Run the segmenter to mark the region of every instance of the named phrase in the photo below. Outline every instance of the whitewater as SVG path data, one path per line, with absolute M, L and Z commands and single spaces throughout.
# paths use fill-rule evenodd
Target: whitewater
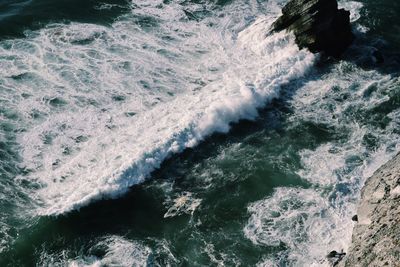
M 131 11 L 121 16 L 109 26 L 86 23 L 52 23 L 39 30 L 25 31 L 26 38 L 0 40 L 0 95 L 4 109 L 16 116 L 0 114 L 1 119 L 19 127 L 16 138 L 21 158 L 18 166 L 25 171 L 15 179 L 21 186 L 20 190 L 29 197 L 27 212 L 31 217 L 67 216 L 96 201 L 119 198 L 136 185 L 144 183 L 168 159 L 197 146 L 213 134 L 229 132 L 233 124 L 257 118 L 261 109 L 269 106 L 274 100 L 288 97 L 287 102 L 294 108 L 292 121 L 310 121 L 329 127 L 352 129 L 345 143 L 328 141 L 314 149 L 305 149 L 298 155 L 302 165 L 297 174 L 308 185 L 304 188 L 290 187 L 276 187 L 271 195 L 249 204 L 247 221 L 242 227 L 242 235 L 256 246 L 280 246 L 283 241 L 288 249 L 274 257 L 262 257 L 258 266 L 328 266 L 324 255 L 328 249 L 346 250 L 351 237 L 352 222 L 348 219 L 353 215 L 358 194 L 364 180 L 375 170 L 399 151 L 395 129 L 400 121 L 400 113 L 395 111 L 389 115 L 393 120 L 386 130 L 364 127 L 349 115 L 352 111 L 379 105 L 388 99 L 383 90 L 399 82 L 388 74 L 362 69 L 349 62 L 341 62 L 331 67 L 330 72 L 321 77 L 314 68 L 320 57 L 297 47 L 291 34 L 284 32 L 268 34 L 268 30 L 286 1 L 267 1 L 262 7 L 255 1 L 232 5 L 208 17 L 202 4 L 183 5 L 146 0 L 131 4 Z M 112 264 L 145 266 L 152 249 L 138 241 L 130 241 L 118 236 L 108 236 L 94 246 L 109 246 L 103 260 L 93 256 L 66 260 L 69 266 Z M 362 3 L 342 0 L 341 5 L 350 10 L 357 35 L 369 30 L 357 23 Z M 365 144 L 365 135 L 374 134 L 379 142 L 372 152 Z M 196 199 L 181 213 L 192 214 L 202 205 L 200 199 Z M 164 217 L 175 217 L 181 211 L 176 199 Z M 97 9 L 111 9 L 114 5 L 98 4 Z M 351 95 L 343 96 L 342 88 L 351 88 Z M 189 193 L 178 199 L 192 199 Z M 216 261 L 216 265 L 223 266 L 225 261 Z M 207 253 L 215 253 L 209 245 Z M 342 105 L 333 105 L 340 98 Z
M 81 207 L 94 200 L 116 197 L 126 192 L 131 186 L 141 183 L 167 158 L 197 144 L 212 133 L 229 131 L 229 124 L 240 119 L 254 119 L 257 115 L 257 110 L 279 95 L 279 87 L 292 79 L 301 77 L 313 63 L 315 56 L 305 51 L 299 51 L 290 35 L 281 33 L 266 37 L 266 31 L 270 26 L 273 17 L 260 17 L 248 25 L 241 25 L 229 18 L 223 20 L 198 23 L 178 22 L 186 14 L 173 6 L 162 12 L 151 6 L 138 11 L 147 15 L 152 14 L 159 27 L 156 34 L 151 29 L 143 29 L 132 25 L 130 16 L 121 19 L 110 28 L 86 24 L 54 25 L 39 32 L 30 33 L 31 37 L 24 40 L 3 42 L 1 54 L 10 60 L 2 61 L 3 77 L 14 77 L 3 82 L 6 87 L 17 88 L 26 95 L 23 106 L 13 102 L 27 118 L 37 115 L 30 128 L 20 136 L 24 168 L 33 171 L 31 178 L 44 186 L 38 191 L 39 214 L 61 214 Z M 234 27 L 244 27 L 236 35 Z M 209 27 L 208 22 L 221 26 Z

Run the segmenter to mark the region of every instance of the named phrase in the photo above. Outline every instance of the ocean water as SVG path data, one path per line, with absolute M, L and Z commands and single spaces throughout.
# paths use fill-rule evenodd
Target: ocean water
M 269 26 L 279 15 L 285 0 L 221 0 L 165 1 L 91 0 L 2 0 L 0 8 L 0 266 L 329 266 L 325 256 L 331 250 L 346 251 L 351 240 L 352 220 L 361 188 L 366 178 L 399 151 L 400 98 L 398 17 L 400 5 L 397 1 L 340 1 L 340 6 L 350 10 L 352 23 L 357 40 L 340 61 L 326 59 L 297 48 L 292 35 L 284 32 L 268 35 Z M 377 63 L 373 55 L 376 49 L 385 57 L 385 63 Z

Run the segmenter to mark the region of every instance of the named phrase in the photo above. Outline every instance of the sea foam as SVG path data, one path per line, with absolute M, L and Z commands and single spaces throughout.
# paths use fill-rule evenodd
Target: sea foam
M 103 198 L 115 198 L 126 192 L 131 186 L 141 183 L 170 156 L 189 147 L 193 147 L 210 135 L 217 132 L 227 133 L 231 124 L 243 119 L 254 119 L 258 114 L 257 110 L 279 95 L 280 87 L 291 80 L 301 77 L 313 64 L 315 56 L 304 50 L 299 51 L 291 35 L 284 32 L 266 36 L 274 15 L 266 15 L 251 22 L 239 23 L 231 18 L 222 18 L 220 22 L 213 18 L 202 23 L 182 21 L 183 12 L 178 9 L 160 10 L 149 5 L 144 5 L 112 24 L 111 28 L 89 24 L 51 25 L 41 31 L 28 33 L 28 38 L 21 40 L 7 40 L 0 45 L 0 54 L 7 60 L 2 61 L 4 85 L 20 89 L 15 104 L 31 126 L 18 138 L 22 146 L 23 166 L 30 174 L 27 179 L 39 183 L 41 188 L 36 191 L 40 215 L 56 215 L 71 211 Z M 140 21 L 144 14 L 154 16 L 150 23 Z
M 309 80 L 299 87 L 290 100 L 294 115 L 290 117 L 291 123 L 307 122 L 320 127 L 324 131 L 344 135 L 328 141 L 313 149 L 305 149 L 299 152 L 302 167 L 296 174 L 310 184 L 305 188 L 277 188 L 272 195 L 251 204 L 248 208 L 250 216 L 248 223 L 243 230 L 247 238 L 257 245 L 277 247 L 283 244 L 289 248 L 261 260 L 258 266 L 273 266 L 280 263 L 289 266 L 331 266 L 325 255 L 333 250 L 346 252 L 350 244 L 353 225 L 351 218 L 356 213 L 357 201 L 364 181 L 377 169 L 400 151 L 398 141 L 400 137 L 396 129 L 400 123 L 400 113 L 396 110 L 388 110 L 387 115 L 390 119 L 383 127 L 377 118 L 369 118 L 376 115 L 375 109 L 390 105 L 390 95 L 394 93 L 399 82 L 390 76 L 371 70 L 364 70 L 349 62 L 340 62 L 318 80 Z

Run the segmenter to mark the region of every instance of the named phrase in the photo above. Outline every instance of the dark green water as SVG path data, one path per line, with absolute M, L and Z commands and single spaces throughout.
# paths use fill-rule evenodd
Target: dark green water
M 105 137 L 111 136 L 121 144 L 114 150 L 123 150 L 131 144 L 117 138 L 124 124 L 117 121 L 115 106 L 129 118 L 148 111 L 136 111 L 135 92 L 139 91 L 148 102 L 172 103 L 181 96 L 186 80 L 194 92 L 218 82 L 228 64 L 235 64 L 235 58 L 221 63 L 218 68 L 203 70 L 202 65 L 218 59 L 213 51 L 234 49 L 229 43 L 241 38 L 239 33 L 266 14 L 266 20 L 275 17 L 268 12 L 276 4 L 270 1 L 146 1 L 132 4 L 125 1 L 107 1 L 100 4 L 96 1 L 8 1 L 0 3 L 0 63 L 2 68 L 0 86 L 0 236 L 0 266 L 7 266 L 134 266 L 291 266 L 326 266 L 324 255 L 331 250 L 346 249 L 351 235 L 351 219 L 362 183 L 368 175 L 398 151 L 400 115 L 400 84 L 398 76 L 400 39 L 396 34 L 400 22 L 395 19 L 400 13 L 400 5 L 395 1 L 362 1 L 363 7 L 352 4 L 353 12 L 360 12 L 360 18 L 352 23 L 359 37 L 356 44 L 340 62 L 317 62 L 302 75 L 280 85 L 279 96 L 267 104 L 254 120 L 242 120 L 231 125 L 230 133 L 215 133 L 194 147 L 172 155 L 153 171 L 146 181 L 134 186 L 125 194 L 110 197 L 103 193 L 88 205 L 79 206 L 58 216 L 42 215 L 61 194 L 61 203 L 70 201 L 68 195 L 80 190 L 90 173 L 86 172 L 71 183 L 72 191 L 64 196 L 62 187 L 69 188 L 69 178 L 58 177 L 57 166 L 67 164 L 71 158 L 86 159 L 79 154 L 98 143 L 115 145 Z M 114 74 L 114 50 L 126 57 L 115 80 L 106 80 Z M 220 30 L 226 43 L 204 42 L 208 35 Z M 386 62 L 377 66 L 371 58 L 373 49 L 381 49 Z M 98 178 L 109 165 L 99 157 L 91 171 L 99 170 Z M 80 124 L 79 118 L 93 110 L 85 107 L 91 105 L 99 116 Z M 138 41 L 135 53 L 126 49 L 127 44 L 120 40 Z M 110 46 L 106 53 L 93 54 L 99 49 L 98 40 Z M 97 129 L 96 121 L 104 121 L 110 132 L 102 137 L 105 127 Z M 120 32 L 134 35 L 118 39 L 111 33 Z M 138 79 L 139 88 L 124 77 L 128 75 Z M 168 60 L 158 62 L 158 56 L 146 56 L 148 50 Z M 66 79 L 52 79 L 51 75 L 58 72 Z M 41 189 L 57 186 L 56 194 Z M 82 28 L 90 33 L 76 38 Z M 60 51 L 66 51 L 64 57 L 55 59 Z M 114 156 L 112 149 L 104 152 L 106 156 Z M 142 136 L 152 136 L 150 127 Z M 96 83 L 104 75 L 106 84 Z M 133 125 L 139 128 L 142 121 L 133 121 Z M 69 95 L 68 88 L 80 88 Z M 177 30 L 165 23 L 176 23 Z M 249 67 L 249 75 L 258 69 Z M 176 116 L 185 118 L 185 110 Z M 47 201 L 44 192 L 52 193 Z M 203 24 L 214 31 L 203 30 Z M 92 24 L 103 28 L 92 30 Z M 91 163 L 81 162 L 83 168 Z
M 15 36 L 22 37 L 24 31 L 38 29 L 44 27 L 48 24 L 57 22 L 66 23 L 73 21 L 78 22 L 82 22 L 106 24 L 110 24 L 120 15 L 130 10 L 129 2 L 124 0 L 113 0 L 100 2 L 92 0 L 74 0 L 76 1 L 66 0 L 53 1 L 45 0 L 4 0 L 0 5 L 1 14 L 0 19 L 2 25 L 0 33 L 2 38 L 11 38 Z M 100 9 L 101 4 L 113 5 L 112 9 Z

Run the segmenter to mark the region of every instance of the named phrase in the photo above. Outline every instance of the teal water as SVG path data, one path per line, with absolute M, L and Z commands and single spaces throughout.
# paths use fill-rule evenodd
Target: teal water
M 400 6 L 394 1 L 341 1 L 342 5 L 351 10 L 358 40 L 341 61 L 321 61 L 304 51 L 297 51 L 289 36 L 265 37 L 263 32 L 279 13 L 279 8 L 287 1 L 120 1 L 32 1 L 5 1 L 0 6 L 0 177 L 0 266 L 329 266 L 324 256 L 331 250 L 346 250 L 351 237 L 352 218 L 362 183 L 374 170 L 399 151 L 400 99 L 398 37 L 395 33 Z M 378 48 L 385 56 L 385 64 L 375 64 L 371 53 Z

